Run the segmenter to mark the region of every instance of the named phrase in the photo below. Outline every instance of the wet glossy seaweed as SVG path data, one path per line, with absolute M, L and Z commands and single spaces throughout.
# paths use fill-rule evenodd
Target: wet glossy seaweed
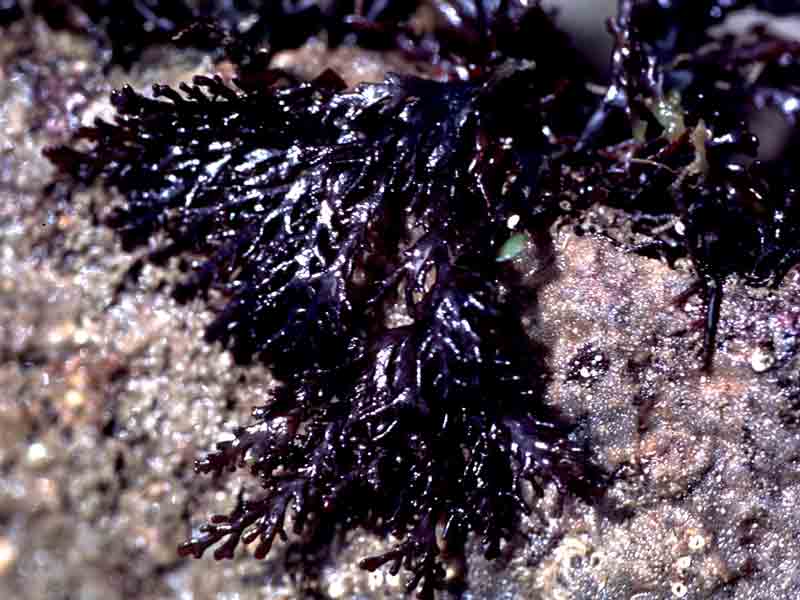
M 690 258 L 698 273 L 697 283 L 686 292 L 701 291 L 706 305 L 703 366 L 710 369 L 723 285 L 729 275 L 737 275 L 751 283 L 776 285 L 796 261 L 798 250 L 796 203 L 797 177 L 788 166 L 795 156 L 789 148 L 777 160 L 752 162 L 758 153 L 759 140 L 750 129 L 750 121 L 757 112 L 771 106 L 784 114 L 787 128 L 795 127 L 799 46 L 759 25 L 743 36 L 710 37 L 706 27 L 720 22 L 732 9 L 752 3 L 660 3 L 623 0 L 612 28 L 616 40 L 608 89 L 569 156 L 581 173 L 581 188 L 574 191 L 585 207 L 598 199 L 628 211 L 637 229 L 652 240 L 637 250 L 672 261 L 684 256 Z M 698 30 L 687 31 L 686 22 L 698 22 Z M 653 15 L 659 15 L 658 28 L 653 26 Z
M 486 78 L 449 84 L 398 75 L 348 92 L 333 74 L 299 86 L 237 91 L 217 79 L 199 78 L 180 92 L 158 85 L 151 100 L 126 87 L 112 97 L 119 114 L 116 124 L 98 123 L 80 134 L 95 144 L 88 152 L 54 148 L 48 155 L 77 181 L 88 183 L 98 178 L 122 193 L 128 202 L 109 219 L 129 250 L 144 244 L 158 231 L 169 240 L 149 257 L 156 262 L 183 255 L 202 256 L 175 291 L 181 300 L 217 289 L 230 298 L 206 333 L 209 341 L 221 341 L 242 363 L 255 357 L 269 365 L 284 384 L 267 405 L 255 411 L 255 422 L 198 464 L 200 472 L 217 472 L 247 465 L 266 491 L 226 517 L 216 518 L 181 550 L 198 556 L 219 541 L 216 557 L 229 557 L 239 541 L 260 540 L 258 555 L 267 553 L 291 507 L 296 531 L 328 521 L 397 536 L 402 541 L 385 556 L 364 560 L 370 570 L 388 562 L 412 571 L 409 587 L 428 597 L 444 581 L 435 527 L 443 523 L 446 547 L 458 553 L 471 533 L 481 537 L 487 555 L 496 556 L 502 540 L 509 538 L 525 508 L 522 487 L 555 481 L 563 491 L 586 495 L 596 483 L 580 446 L 568 437 L 569 427 L 541 402 L 542 355 L 524 333 L 508 266 L 497 260 L 499 249 L 510 235 L 509 218 L 529 225 L 535 212 L 528 205 L 548 142 L 543 134 L 534 69 L 509 63 Z M 508 96 L 526 100 L 507 107 Z

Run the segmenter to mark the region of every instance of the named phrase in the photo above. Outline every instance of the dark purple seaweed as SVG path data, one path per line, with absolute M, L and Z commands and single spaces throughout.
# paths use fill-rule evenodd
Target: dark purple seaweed
M 100 122 L 79 134 L 94 143 L 91 150 L 51 149 L 48 156 L 79 183 L 98 179 L 122 193 L 127 203 L 109 219 L 128 249 L 143 245 L 158 231 L 168 240 L 149 257 L 157 261 L 186 255 L 199 257 L 176 293 L 181 300 L 217 289 L 230 298 L 206 333 L 209 340 L 220 340 L 242 362 L 257 356 L 285 383 L 268 403 L 254 413 L 255 422 L 197 464 L 201 472 L 217 472 L 247 465 L 265 490 L 226 517 L 217 517 L 180 551 L 198 556 L 218 542 L 216 557 L 229 557 L 240 540 L 260 540 L 258 555 L 266 554 L 291 510 L 296 532 L 333 523 L 397 536 L 402 541 L 388 554 L 363 561 L 370 570 L 388 562 L 413 572 L 408 586 L 427 598 L 444 580 L 435 528 L 443 523 L 445 548 L 457 553 L 471 533 L 479 536 L 489 557 L 511 536 L 525 507 L 521 486 L 555 482 L 560 490 L 589 496 L 597 480 L 569 429 L 541 400 L 542 354 L 522 330 L 514 278 L 497 257 L 513 214 L 526 226 L 548 211 L 530 205 L 547 142 L 543 134 L 534 69 L 505 66 L 486 79 L 468 83 L 444 83 L 391 75 L 384 84 L 365 84 L 348 93 L 333 75 L 292 87 L 236 91 L 214 79 L 200 78 L 179 92 L 158 86 L 153 100 L 125 88 L 112 97 L 119 114 L 116 125 Z
M 347 43 L 377 49 L 398 49 L 414 60 L 423 60 L 440 65 L 444 77 L 468 78 L 481 72 L 490 63 L 497 63 L 508 57 L 541 61 L 544 69 L 550 69 L 551 61 L 543 60 L 548 52 L 559 51 L 561 59 L 551 75 L 560 77 L 584 66 L 564 34 L 556 29 L 546 12 L 537 4 L 514 0 L 495 1 L 449 0 L 287 0 L 270 2 L 255 0 L 76 0 L 34 0 L 33 12 L 42 16 L 52 27 L 69 29 L 93 36 L 107 52 L 109 61 L 129 68 L 147 46 L 174 42 L 180 45 L 220 50 L 240 66 L 258 57 L 260 49 L 268 58 L 276 52 L 300 47 L 312 37 L 322 35 L 331 48 Z
M 703 350 L 705 368 L 710 368 L 723 283 L 729 275 L 738 275 L 755 284 L 777 284 L 796 260 L 800 240 L 788 231 L 797 232 L 795 200 L 797 181 L 791 170 L 758 162 L 748 165 L 758 152 L 759 140 L 748 128 L 751 117 L 766 106 L 776 106 L 793 126 L 798 103 L 798 45 L 757 26 L 747 36 L 712 38 L 706 30 L 744 2 L 712 3 L 620 0 L 618 17 L 612 27 L 616 40 L 611 69 L 611 81 L 602 103 L 589 121 L 570 158 L 583 168 L 583 189 L 576 191 L 586 204 L 603 195 L 603 201 L 628 211 L 640 233 L 652 232 L 653 242 L 640 250 L 672 261 L 682 256 L 690 257 L 698 273 L 698 283 L 688 291 L 701 291 L 707 306 Z M 684 26 L 688 22 L 699 23 L 697 28 Z M 764 178 L 767 171 L 777 176 Z
M 110 62 L 129 67 L 147 46 L 172 42 L 176 36 L 188 28 L 211 29 L 211 33 L 183 36 L 182 44 L 212 48 L 223 40 L 221 32 L 225 31 L 236 40 L 237 46 L 252 49 L 257 44 L 263 45 L 271 52 L 300 46 L 312 36 L 326 30 L 333 45 L 340 43 L 346 35 L 357 32 L 351 23 L 357 16 L 362 30 L 381 29 L 380 23 L 408 18 L 417 4 L 411 0 L 377 1 L 325 1 L 293 0 L 283 1 L 225 0 L 33 0 L 33 12 L 42 16 L 52 27 L 77 31 L 93 36 L 110 52 Z M 374 35 L 369 39 L 378 40 L 381 36 Z
M 144 48 L 151 45 L 167 43 L 181 30 L 197 18 L 195 12 L 185 0 L 166 1 L 162 0 L 133 0 L 120 2 L 112 0 L 34 0 L 32 7 L 33 12 L 42 16 L 50 26 L 59 29 L 67 29 L 86 34 L 98 40 L 101 47 L 106 50 L 110 61 L 128 67 L 136 60 Z

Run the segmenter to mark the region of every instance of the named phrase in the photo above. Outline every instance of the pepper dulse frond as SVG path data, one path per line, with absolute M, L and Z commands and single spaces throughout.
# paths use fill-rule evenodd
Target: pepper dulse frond
M 403 539 L 389 554 L 363 562 L 368 569 L 391 561 L 413 572 L 408 586 L 427 598 L 443 581 L 435 528 L 444 522 L 446 545 L 458 549 L 471 533 L 480 536 L 488 556 L 496 555 L 502 539 L 512 536 L 524 508 L 522 485 L 555 481 L 561 490 L 588 496 L 597 482 L 580 447 L 568 437 L 569 427 L 540 400 L 543 365 L 523 330 L 507 266 L 496 260 L 511 216 L 528 210 L 545 149 L 533 67 L 509 63 L 479 81 L 446 83 L 397 76 L 347 92 L 332 74 L 299 86 L 236 90 L 215 79 L 199 77 L 181 93 L 158 85 L 151 100 L 126 87 L 112 97 L 119 114 L 116 124 L 100 122 L 78 135 L 93 142 L 91 150 L 53 149 L 48 155 L 79 183 L 98 180 L 124 194 L 127 203 L 109 218 L 128 250 L 143 245 L 157 232 L 167 241 L 150 255 L 156 261 L 187 255 L 201 257 L 175 292 L 182 300 L 217 289 L 230 299 L 207 330 L 207 339 L 224 343 L 238 360 L 262 359 L 285 385 L 238 436 L 198 463 L 199 471 L 216 472 L 247 465 L 265 490 L 261 498 L 248 500 L 231 515 L 216 518 L 180 551 L 198 556 L 217 542 L 216 557 L 230 557 L 237 543 L 259 540 L 258 556 L 267 552 L 291 510 L 296 533 L 325 519 Z M 509 106 L 508 97 L 527 100 Z

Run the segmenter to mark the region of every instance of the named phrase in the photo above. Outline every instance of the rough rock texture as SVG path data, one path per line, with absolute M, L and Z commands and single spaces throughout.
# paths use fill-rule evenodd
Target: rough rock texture
M 291 578 L 292 545 L 279 545 L 263 563 L 244 555 L 231 562 L 179 560 L 174 550 L 192 528 L 187 516 L 229 511 L 242 481 L 232 476 L 219 483 L 192 474 L 192 460 L 247 417 L 272 384 L 268 373 L 258 367 L 236 367 L 225 352 L 200 340 L 211 313 L 203 303 L 175 304 L 168 292 L 178 269 L 145 267 L 135 284 L 124 277 L 136 258 L 123 253 L 111 232 L 97 225 L 110 200 L 97 189 L 84 194 L 69 209 L 46 203 L 40 191 L 51 172 L 41 147 L 63 140 L 69 129 L 109 111 L 107 91 L 130 79 L 140 90 L 153 82 L 178 82 L 212 67 L 201 54 L 153 51 L 130 73 L 96 71 L 91 48 L 73 36 L 52 34 L 38 22 L 15 24 L 0 41 L 0 597 L 29 599 L 308 598 L 400 598 L 401 581 L 382 571 L 371 575 L 356 568 L 356 558 L 379 551 L 382 541 L 354 534 L 314 579 Z M 541 287 L 538 306 L 529 314 L 531 332 L 551 349 L 548 399 L 578 424 L 592 455 L 616 480 L 597 507 L 571 501 L 560 507 L 550 493 L 502 559 L 490 563 L 477 556 L 470 558 L 468 599 L 571 598 L 651 600 L 673 598 L 791 599 L 800 596 L 800 402 L 800 368 L 797 347 L 800 330 L 800 272 L 791 273 L 778 290 L 752 289 L 731 280 L 727 284 L 712 374 L 699 371 L 702 308 L 695 296 L 680 304 L 673 300 L 694 281 L 689 265 L 674 268 L 624 251 L 603 237 L 578 236 L 566 222 L 553 232 L 552 256 L 540 256 L 533 247 L 517 259 L 518 268 Z M 592 218 L 613 225 L 621 217 L 600 209 Z

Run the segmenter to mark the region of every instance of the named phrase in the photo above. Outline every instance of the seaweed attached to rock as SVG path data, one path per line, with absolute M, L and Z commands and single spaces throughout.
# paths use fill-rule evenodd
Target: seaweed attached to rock
M 507 58 L 540 61 L 543 79 L 579 81 L 575 75 L 587 76 L 587 69 L 565 34 L 557 29 L 549 15 L 537 2 L 479 0 L 305 0 L 301 1 L 221 0 L 143 0 L 115 2 L 108 0 L 34 0 L 31 11 L 43 17 L 51 27 L 83 33 L 96 39 L 108 63 L 129 68 L 147 47 L 168 43 L 201 48 L 229 58 L 241 68 L 247 68 L 251 62 L 260 70 L 276 52 L 300 47 L 313 37 L 321 37 L 330 48 L 347 45 L 398 52 L 411 61 L 424 61 L 437 67 L 443 79 L 455 78 L 466 79 L 483 74 Z M 547 58 L 554 51 L 561 56 L 558 66 Z
M 734 9 L 751 3 L 693 3 L 620 0 L 618 16 L 611 27 L 616 40 L 611 67 L 611 80 L 604 97 L 566 159 L 578 174 L 580 185 L 570 191 L 577 205 L 583 208 L 599 200 L 628 212 L 635 230 L 652 240 L 634 249 L 669 261 L 689 257 L 698 273 L 698 281 L 681 298 L 700 290 L 706 306 L 703 364 L 710 368 L 724 280 L 734 274 L 755 285 L 778 284 L 787 270 L 798 261 L 796 198 L 797 180 L 782 157 L 773 164 L 755 160 L 760 142 L 749 126 L 754 114 L 766 107 L 776 107 L 792 126 L 800 100 L 797 85 L 798 45 L 757 26 L 746 34 L 712 37 L 707 30 Z
M 129 68 L 147 46 L 167 43 L 180 31 L 198 17 L 186 0 L 165 1 L 159 0 L 143 0 L 116 2 L 109 0 L 33 0 L 32 12 L 43 17 L 50 26 L 56 29 L 66 29 L 89 36 L 97 40 L 99 46 L 107 56 L 107 61 Z
M 180 91 L 158 86 L 151 100 L 126 87 L 112 96 L 119 117 L 78 132 L 90 149 L 52 148 L 47 155 L 75 185 L 99 180 L 126 198 L 109 220 L 128 250 L 145 245 L 155 234 L 165 241 L 148 255 L 154 262 L 188 256 L 188 273 L 175 292 L 180 299 L 219 294 L 228 299 L 207 331 L 207 339 L 221 341 L 240 362 L 257 358 L 271 367 L 283 384 L 254 415 L 254 421 L 198 463 L 198 471 L 214 473 L 247 466 L 263 489 L 228 515 L 214 517 L 180 552 L 197 556 L 216 544 L 215 557 L 230 557 L 238 544 L 258 541 L 257 557 L 267 554 L 276 536 L 285 538 L 286 516 L 291 512 L 294 532 L 332 524 L 395 536 L 400 542 L 385 554 L 361 562 L 369 570 L 390 562 L 393 573 L 404 567 L 412 573 L 408 586 L 428 598 L 443 582 L 442 554 L 460 554 L 468 537 L 478 535 L 488 557 L 496 555 L 527 509 L 523 487 L 555 483 L 561 492 L 590 497 L 600 480 L 565 422 L 542 402 L 543 351 L 526 336 L 520 320 L 527 293 L 499 255 L 514 229 L 548 225 L 553 211 L 534 198 L 546 148 L 535 69 L 511 63 L 473 82 L 443 83 L 398 75 L 348 91 L 332 73 L 300 86 L 236 89 L 202 76 Z
M 377 28 L 377 23 L 391 19 L 407 18 L 414 3 L 406 1 L 378 2 L 335 2 L 230 0 L 34 0 L 32 10 L 43 17 L 51 27 L 92 35 L 109 54 L 108 61 L 127 68 L 138 59 L 142 51 L 149 46 L 173 42 L 180 35 L 182 44 L 216 49 L 227 38 L 234 39 L 237 47 L 251 49 L 258 42 L 270 52 L 301 46 L 310 36 L 326 31 L 335 44 L 355 29 L 349 23 L 360 9 L 362 29 Z M 202 29 L 203 34 L 189 32 Z

